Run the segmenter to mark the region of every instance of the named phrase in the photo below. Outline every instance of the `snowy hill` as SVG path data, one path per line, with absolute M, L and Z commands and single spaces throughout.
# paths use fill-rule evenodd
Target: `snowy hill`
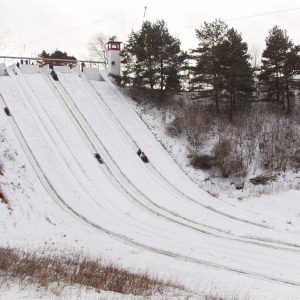
M 267 214 L 267 209 L 262 212 L 216 199 L 201 189 L 187 177 L 153 135 L 126 99 L 110 81 L 105 72 L 95 75 L 96 70 L 90 70 L 84 74 L 67 68 L 56 68 L 59 80 L 54 82 L 47 69 L 29 68 L 21 70 L 13 66 L 7 68 L 7 76 L 0 76 L 0 92 L 1 160 L 5 169 L 4 175 L 0 177 L 1 186 L 10 204 L 0 203 L 1 246 L 7 246 L 34 251 L 46 246 L 65 253 L 75 250 L 95 256 L 100 256 L 129 269 L 147 270 L 161 278 L 169 278 L 185 285 L 188 289 L 202 291 L 214 291 L 229 294 L 237 290 L 242 296 L 247 294 L 254 299 L 300 299 L 300 241 L 299 228 L 278 215 Z M 136 154 L 138 148 L 144 150 L 150 160 L 148 164 L 143 163 Z M 105 164 L 100 164 L 94 157 L 97 152 Z M 3 107 L 9 107 L 11 117 L 5 114 Z

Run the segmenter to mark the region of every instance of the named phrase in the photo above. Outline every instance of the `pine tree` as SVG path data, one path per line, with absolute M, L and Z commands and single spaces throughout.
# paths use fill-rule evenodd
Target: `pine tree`
M 50 58 L 50 54 L 48 53 L 44 50 L 40 53 L 42 54 L 39 54 L 39 57 L 44 58 Z
M 223 86 L 223 78 L 221 70 L 220 57 L 221 56 L 220 47 L 224 41 L 228 27 L 222 20 L 217 19 L 211 23 L 204 22 L 204 24 L 198 31 L 196 28 L 196 35 L 199 41 L 198 49 L 193 50 L 194 56 L 195 61 L 196 59 L 196 65 L 193 69 L 193 78 L 192 82 L 201 89 L 212 88 L 211 98 L 214 100 L 217 112 L 219 109 L 219 102 L 220 96 Z
M 121 53 L 124 70 L 122 76 L 123 82 L 137 87 L 165 90 L 180 90 L 180 78 L 179 74 L 185 58 L 184 54 L 180 48 L 180 41 L 172 36 L 169 32 L 165 22 L 162 19 L 152 24 L 150 21 L 145 21 L 139 31 L 130 33 L 128 41 L 125 45 L 124 49 Z
M 50 53 L 47 53 L 44 49 L 41 54 L 37 55 L 42 58 L 61 59 L 75 60 L 77 59 L 73 56 L 71 56 L 65 52 L 59 51 L 61 50 L 56 49 L 54 52 Z
M 248 53 L 248 46 L 242 39 L 241 35 L 234 28 L 228 29 L 227 25 L 221 20 L 217 19 L 211 23 L 205 22 L 203 26 L 198 30 L 196 30 L 196 34 L 199 41 L 199 45 L 197 49 L 192 52 L 195 53 L 196 65 L 193 69 L 194 76 L 193 81 L 201 89 L 211 89 L 210 97 L 215 102 L 216 110 L 219 111 L 220 100 L 221 96 L 229 99 L 229 104 L 230 119 L 232 119 L 234 110 L 238 99 L 247 99 L 251 97 L 254 86 L 252 71 L 249 61 L 250 57 Z
M 291 111 L 290 95 L 293 81 L 293 76 L 300 73 L 299 62 L 300 59 L 299 54 L 299 46 L 295 46 L 287 34 L 287 31 L 279 28 L 278 26 L 274 26 L 269 32 L 269 35 L 266 39 L 266 48 L 262 55 L 262 66 L 260 78 L 261 80 L 265 81 L 268 86 L 268 98 L 273 101 L 275 93 L 275 99 L 277 103 L 281 103 L 283 110 L 287 105 L 287 110 Z
M 254 84 L 252 71 L 250 63 L 250 56 L 248 53 L 248 47 L 246 42 L 243 42 L 241 35 L 234 29 L 232 28 L 227 31 L 224 42 L 220 46 L 220 58 L 221 72 L 223 76 L 224 83 L 223 86 L 223 90 L 229 98 L 229 116 L 231 120 L 233 117 L 233 113 L 236 108 L 236 103 L 238 99 L 244 101 L 251 98 L 254 90 Z
M 284 80 L 285 93 L 287 105 L 287 111 L 290 112 L 291 110 L 291 102 L 290 98 L 291 90 L 292 89 L 294 88 L 294 84 L 293 79 L 294 75 L 300 74 L 300 54 L 299 56 L 300 50 L 300 46 L 293 46 L 287 54 L 284 65 L 284 71 L 283 69 L 284 78 L 285 82 Z

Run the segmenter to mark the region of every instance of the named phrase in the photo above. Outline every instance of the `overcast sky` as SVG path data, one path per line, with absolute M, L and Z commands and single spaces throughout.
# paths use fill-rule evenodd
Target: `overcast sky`
M 139 28 L 143 20 L 144 6 L 147 6 L 146 19 L 153 21 L 157 19 L 163 19 L 167 22 L 170 32 L 181 39 L 183 48 L 187 49 L 196 47 L 195 28 L 199 27 L 204 21 L 211 21 L 216 18 L 222 18 L 230 25 L 242 33 L 243 37 L 248 43 L 250 49 L 256 47 L 263 51 L 265 38 L 270 28 L 277 24 L 286 30 L 295 43 L 300 43 L 300 5 L 299 0 L 254 0 L 250 1 L 232 0 L 223 1 L 211 0 L 207 1 L 197 0 L 174 1 L 154 0 L 104 0 L 0 0 L 1 27 L 9 31 L 8 46 L 2 53 L 6 55 L 25 55 L 34 56 L 42 50 L 51 51 L 58 49 L 66 51 L 80 59 L 88 58 L 87 45 L 90 39 L 95 33 L 100 32 L 109 35 L 115 35 L 122 41 L 126 41 L 128 35 L 131 31 Z M 241 17 L 296 8 L 294 10 L 255 17 L 241 18 Z

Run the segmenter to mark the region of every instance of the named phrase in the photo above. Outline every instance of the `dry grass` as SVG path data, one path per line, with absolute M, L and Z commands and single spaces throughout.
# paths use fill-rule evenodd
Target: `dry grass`
M 231 295 L 226 295 L 223 293 L 217 293 L 213 291 L 193 292 L 187 291 L 182 285 L 168 281 L 163 281 L 141 272 L 133 272 L 105 263 L 101 260 L 78 254 L 66 256 L 60 256 L 56 254 L 51 254 L 50 250 L 43 250 L 50 254 L 42 256 L 40 253 L 22 251 L 11 248 L 0 247 L 0 291 L 10 286 L 12 282 L 17 282 L 22 289 L 26 289 L 26 287 L 41 287 L 57 296 L 61 296 L 65 289 L 74 286 L 80 286 L 85 289 L 93 288 L 97 293 L 101 291 L 113 292 L 126 295 L 131 295 L 147 297 L 153 296 L 162 299 L 175 299 L 172 295 L 176 295 L 182 299 L 187 299 L 199 296 L 199 299 L 210 300 L 250 300 L 250 297 L 241 297 L 238 292 Z
M 104 264 L 101 260 L 81 255 L 65 256 L 50 255 L 42 256 L 36 253 L 29 253 L 7 248 L 0 248 L 0 277 L 8 280 L 12 278 L 20 280 L 23 284 L 36 284 L 46 288 L 55 283 L 70 285 L 78 284 L 82 286 L 102 290 L 115 292 L 123 294 L 143 295 L 144 296 L 151 295 L 155 293 L 163 293 L 166 288 L 177 288 L 183 290 L 182 286 L 168 282 L 164 282 L 146 274 L 130 272 L 124 269 L 108 264 Z

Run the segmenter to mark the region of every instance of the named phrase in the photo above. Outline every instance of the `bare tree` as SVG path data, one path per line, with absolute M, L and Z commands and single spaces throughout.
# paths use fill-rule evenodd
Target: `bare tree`
M 107 54 L 106 43 L 109 39 L 106 35 L 101 33 L 97 33 L 97 34 L 93 36 L 90 42 L 88 47 L 90 54 L 91 58 L 105 62 L 106 64 L 106 66 L 108 61 Z
M 252 45 L 251 50 L 250 48 L 251 62 L 252 68 L 257 69 L 259 67 L 261 56 L 260 50 L 258 46 L 256 45 Z

